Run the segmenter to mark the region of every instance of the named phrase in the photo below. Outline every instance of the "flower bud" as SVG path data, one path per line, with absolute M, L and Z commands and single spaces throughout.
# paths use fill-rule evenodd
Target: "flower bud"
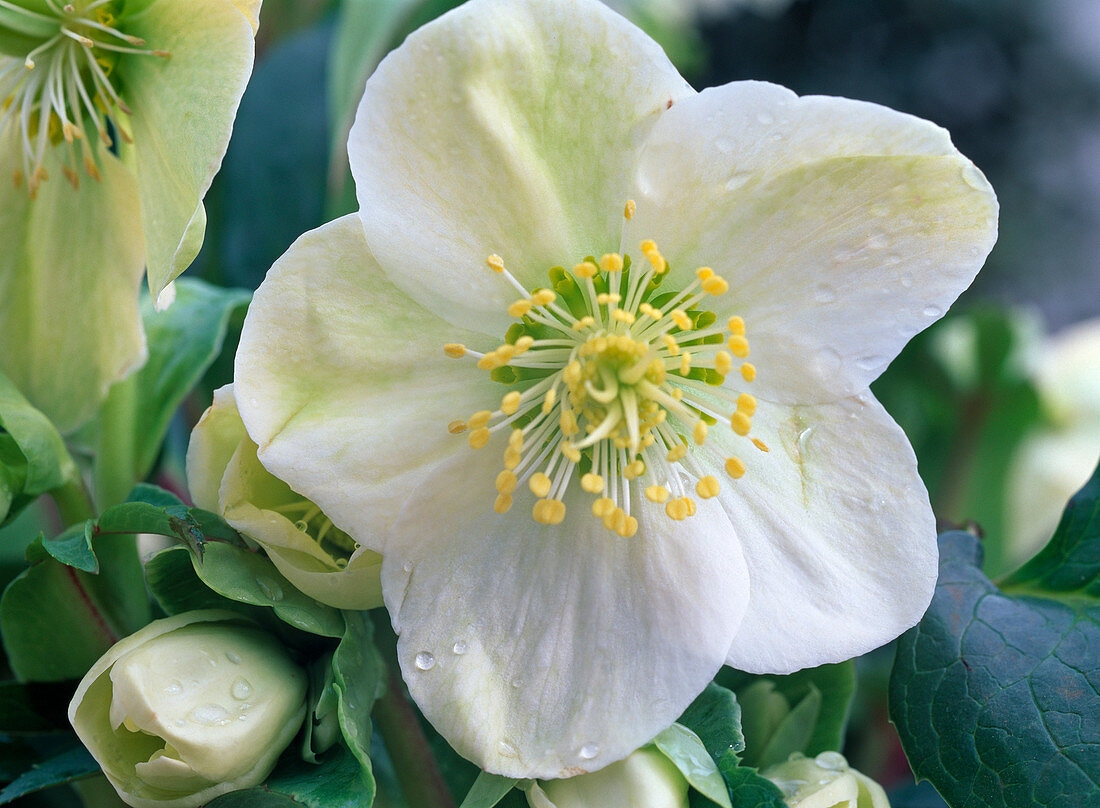
M 813 758 L 808 758 L 796 753 L 787 762 L 766 768 L 761 773 L 777 785 L 783 793 L 785 801 L 790 808 L 890 808 L 885 792 L 880 785 L 861 773 L 849 767 L 845 758 L 837 752 L 824 752 Z
M 350 537 L 331 522 L 319 508 L 266 470 L 257 457 L 257 446 L 246 433 L 230 384 L 215 391 L 213 403 L 193 430 L 187 454 L 187 481 L 195 505 L 221 515 L 231 526 L 261 547 L 282 575 L 304 593 L 317 600 L 340 609 L 363 610 L 382 606 L 380 577 L 381 555 L 358 547 Z
M 277 640 L 234 613 L 210 610 L 185 613 L 156 621 L 115 644 L 86 674 L 69 705 L 68 716 L 78 736 L 102 767 L 104 773 L 126 803 L 137 808 L 194 808 L 225 792 L 258 785 L 268 776 L 277 758 L 298 731 L 306 711 L 307 676 L 290 658 Z
M 651 745 L 638 750 L 626 758 L 596 771 L 565 779 L 542 781 L 534 784 L 526 794 L 531 808 L 607 808 L 611 806 L 630 806 L 634 808 L 687 808 L 689 784 L 674 763 Z

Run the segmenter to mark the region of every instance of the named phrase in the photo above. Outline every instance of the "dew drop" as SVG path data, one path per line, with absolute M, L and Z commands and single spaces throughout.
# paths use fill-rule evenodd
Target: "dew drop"
M 184 727 L 186 722 L 182 719 L 176 719 L 173 724 L 177 727 Z
M 762 125 L 771 125 L 774 121 L 774 117 L 771 113 L 764 111 L 757 114 L 757 121 Z
M 834 350 L 830 348 L 823 348 L 814 359 L 814 368 L 817 374 L 824 376 L 831 376 L 840 370 L 842 363 L 840 355 Z
M 405 562 L 402 566 L 402 570 L 406 573 L 408 573 L 412 571 L 413 566 L 411 562 Z
M 462 655 L 467 653 L 468 647 L 465 641 L 460 640 L 455 642 L 452 649 L 454 654 L 458 655 Z
M 295 522 L 295 528 L 299 531 L 303 533 L 308 533 L 309 529 L 309 523 L 303 520 L 299 520 Z
M 876 355 L 870 355 L 856 358 L 856 366 L 863 370 L 868 371 L 874 370 L 882 365 L 884 361 L 883 357 Z
M 961 172 L 962 178 L 969 186 L 977 190 L 987 190 L 988 184 L 982 174 L 973 164 L 968 164 L 962 168 Z
M 238 700 L 245 700 L 253 693 L 253 687 L 245 678 L 238 677 L 231 686 L 231 695 Z
M 231 722 L 233 720 L 227 710 L 222 706 L 214 704 L 208 704 L 193 708 L 187 716 L 193 723 L 205 726 L 222 726 Z
M 520 688 L 524 685 L 524 680 L 520 677 L 517 676 L 512 679 L 510 683 L 513 688 Z
M 725 187 L 727 191 L 734 191 L 747 183 L 752 176 L 751 172 L 739 172 L 732 174 L 726 183 Z
M 904 274 L 901 279 L 901 284 L 903 288 L 908 289 L 913 286 L 913 277 L 908 274 Z
M 276 581 L 261 577 L 257 579 L 257 584 L 265 596 L 270 600 L 274 602 L 282 600 L 283 596 L 283 592 L 281 587 Z
M 944 312 L 941 308 L 933 305 L 929 305 L 924 308 L 922 312 L 924 316 L 932 318 L 938 318 L 942 316 Z
M 241 664 L 241 657 L 237 653 L 230 651 L 225 653 L 226 660 L 233 664 Z
M 518 752 L 515 746 L 508 741 L 503 740 L 499 742 L 498 747 L 499 754 L 504 757 L 513 758 L 518 757 Z
M 835 289 L 831 286 L 827 284 L 820 284 L 815 288 L 814 297 L 817 302 L 825 304 L 835 301 L 837 296 Z
M 798 432 L 796 439 L 796 443 L 800 454 L 805 455 L 811 438 L 814 431 L 814 427 L 806 427 Z
M 590 743 L 583 745 L 579 751 L 579 756 L 583 759 L 590 760 L 596 757 L 599 752 L 599 748 L 596 744 Z
M 167 695 L 173 696 L 180 695 L 183 691 L 183 685 L 177 680 L 173 680 L 164 687 L 163 692 Z
M 426 671 L 431 670 L 435 665 L 435 658 L 430 652 L 422 651 L 415 656 L 414 664 L 419 670 Z

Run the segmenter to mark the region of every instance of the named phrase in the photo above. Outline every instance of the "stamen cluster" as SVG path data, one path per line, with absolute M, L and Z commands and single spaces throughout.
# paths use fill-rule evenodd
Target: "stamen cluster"
M 83 164 L 85 173 L 97 181 L 100 177 L 93 143 L 88 136 L 92 130 L 104 146 L 113 148 L 115 135 L 129 144 L 131 138 L 120 122 L 118 112 L 133 114 L 121 98 L 112 76 L 120 54 L 137 54 L 167 58 L 168 52 L 144 48 L 145 41 L 118 30 L 113 0 L 78 0 L 62 5 L 56 0 L 45 0 L 49 13 L 36 12 L 8 0 L 0 0 L 0 32 L 26 39 L 29 49 L 23 59 L 0 59 L 0 134 L 10 125 L 17 126 L 22 148 L 23 170 L 14 172 L 13 183 L 20 188 L 25 178 L 31 198 L 48 175 L 45 163 L 48 148 L 64 143 L 67 153 L 60 168 L 74 188 L 79 187 L 78 165 Z
M 667 517 L 679 521 L 697 512 L 684 477 L 695 478 L 694 493 L 703 499 L 714 497 L 721 491 L 718 478 L 702 473 L 688 448 L 705 442 L 709 428 L 722 421 L 739 436 L 749 437 L 757 400 L 746 391 L 734 394 L 724 385 L 737 359 L 750 355 L 742 317 L 731 317 L 725 323 L 699 305 L 709 296 L 721 296 L 730 291 L 728 282 L 706 267 L 696 269 L 696 280 L 680 291 L 661 291 L 670 267 L 651 239 L 640 243 L 643 264 L 634 267 L 629 255 L 588 256 L 569 272 L 558 266 L 549 271 L 551 287 L 529 291 L 506 269 L 502 257 L 493 254 L 486 263 L 522 295 L 507 308 L 518 321 L 509 328 L 504 344 L 485 354 L 452 343 L 443 349 L 451 357 L 471 356 L 493 379 L 514 388 L 503 396 L 498 410 L 481 410 L 465 421 L 451 422 L 451 433 L 468 432 L 468 444 L 475 449 L 485 447 L 494 433 L 510 429 L 494 505 L 499 514 L 511 508 L 518 487 L 525 483 L 537 498 L 531 516 L 541 524 L 558 524 L 565 518 L 564 495 L 575 478 L 584 491 L 595 496 L 591 512 L 610 530 L 625 538 L 637 532 L 637 519 L 631 515 L 631 482 L 638 480 L 647 500 L 663 504 Z M 747 466 L 737 455 L 726 459 L 725 470 L 733 480 L 742 477 Z M 737 371 L 746 384 L 754 380 L 757 370 L 742 360 Z M 635 203 L 628 202 L 624 215 L 630 218 Z M 757 439 L 751 439 L 762 452 L 768 447 Z

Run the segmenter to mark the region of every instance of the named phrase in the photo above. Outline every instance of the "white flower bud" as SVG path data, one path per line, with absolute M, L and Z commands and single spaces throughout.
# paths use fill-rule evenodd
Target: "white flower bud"
M 305 713 L 306 676 L 276 639 L 233 613 L 210 610 L 185 613 L 154 622 L 116 644 L 85 674 L 69 706 L 69 720 L 125 803 L 138 808 L 194 808 L 223 793 L 257 785 L 267 777 L 280 753 L 297 733 Z
M 760 773 L 774 782 L 783 793 L 787 805 L 791 808 L 890 808 L 885 792 L 880 785 L 861 773 L 849 767 L 845 758 L 837 752 L 824 752 L 810 759 L 799 754 L 792 755 L 787 762 L 769 767 Z
M 689 784 L 676 766 L 664 755 L 653 747 L 645 747 L 634 752 L 626 758 L 596 771 L 565 779 L 542 781 L 534 784 L 526 794 L 531 808 L 607 808 L 611 806 L 630 806 L 634 808 L 687 808 Z

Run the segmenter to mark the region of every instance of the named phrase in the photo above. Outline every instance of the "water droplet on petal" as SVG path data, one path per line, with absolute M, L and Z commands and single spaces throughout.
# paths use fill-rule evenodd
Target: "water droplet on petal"
M 940 307 L 932 305 L 924 307 L 923 312 L 924 316 L 932 318 L 938 318 L 942 316 L 944 312 Z
M 406 573 L 408 573 L 412 571 L 413 566 L 411 562 L 405 562 L 402 566 L 402 570 Z
M 235 699 L 240 700 L 246 699 L 252 694 L 253 690 L 252 685 L 244 678 L 238 677 L 231 686 L 231 694 Z
M 840 355 L 834 350 L 830 348 L 823 348 L 813 360 L 813 367 L 816 374 L 824 377 L 828 377 L 835 374 L 840 370 L 842 363 Z
M 458 655 L 462 655 L 466 653 L 468 649 L 467 642 L 460 640 L 455 642 L 452 649 L 454 654 Z
M 514 758 L 518 756 L 518 752 L 515 746 L 507 740 L 503 740 L 499 742 L 498 747 L 499 754 L 504 757 Z
M 309 529 L 309 523 L 303 520 L 299 520 L 295 522 L 295 528 L 299 531 L 303 533 L 308 533 Z
M 962 168 L 961 172 L 962 178 L 969 186 L 977 190 L 986 190 L 988 186 L 986 179 L 976 166 L 969 164 Z
M 583 745 L 579 752 L 579 756 L 583 759 L 590 760 L 596 757 L 599 752 L 599 747 L 595 744 L 590 743 Z
M 273 580 L 259 576 L 257 583 L 264 595 L 270 600 L 276 602 L 282 600 L 283 596 L 283 592 L 281 586 Z
M 815 288 L 814 295 L 815 300 L 819 303 L 830 303 L 836 300 L 837 295 L 835 289 L 831 286 L 827 284 L 820 284 Z
M 177 680 L 171 680 L 164 688 L 163 692 L 167 695 L 173 696 L 180 695 L 183 691 L 183 685 Z
M 187 717 L 194 723 L 204 726 L 222 726 L 231 722 L 232 719 L 229 713 L 224 707 L 214 704 L 207 704 L 192 709 Z
M 882 365 L 884 361 L 883 357 L 876 355 L 870 355 L 857 358 L 856 363 L 857 367 L 863 370 L 868 371 L 874 370 Z
M 225 653 L 226 660 L 233 664 L 240 664 L 242 660 L 240 656 L 234 652 L 229 651 Z
M 512 679 L 510 684 L 513 688 L 517 688 L 523 687 L 524 681 L 521 677 L 517 676 Z
M 426 671 L 431 670 L 435 665 L 435 658 L 430 652 L 422 651 L 417 654 L 414 660 L 414 664 L 419 670 Z
M 727 191 L 734 191 L 747 183 L 752 175 L 750 171 L 733 173 L 727 181 L 725 186 Z

